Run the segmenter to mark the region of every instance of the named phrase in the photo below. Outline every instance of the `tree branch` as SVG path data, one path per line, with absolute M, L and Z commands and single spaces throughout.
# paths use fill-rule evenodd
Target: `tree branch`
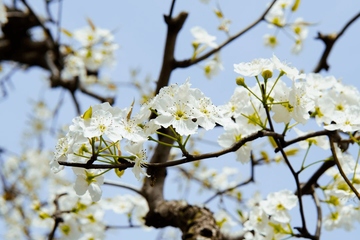
M 338 34 L 323 35 L 319 31 L 316 39 L 318 39 L 322 40 L 325 45 L 325 48 L 317 65 L 313 71 L 314 73 L 318 73 L 323 69 L 327 71 L 328 71 L 329 67 L 327 60 L 333 47 L 335 43 L 344 33 L 350 26 L 353 23 L 360 17 L 360 12 L 348 21 Z
M 107 179 L 107 180 L 104 181 L 104 185 L 106 185 L 118 187 L 124 188 L 132 191 L 142 196 L 143 196 L 143 193 L 139 190 L 133 186 L 131 186 L 131 185 L 119 182 L 112 181 Z
M 178 228 L 182 231 L 183 235 L 182 240 L 193 240 L 198 239 L 217 240 L 222 239 L 219 229 L 213 216 L 213 213 L 208 209 L 204 207 L 189 205 L 184 201 L 162 201 L 157 204 L 156 208 L 151 211 L 146 215 L 145 220 L 145 224 L 157 228 L 161 228 L 171 226 Z
M 248 142 L 252 141 L 259 138 L 270 136 L 278 139 L 282 139 L 282 135 L 276 133 L 265 131 L 259 131 L 243 138 L 228 148 L 214 152 L 196 155 L 187 154 L 184 158 L 177 160 L 166 162 L 168 161 L 159 162 L 155 160 L 163 157 L 168 153 L 159 150 L 154 153 L 159 152 L 161 153 L 154 154 L 151 161 L 144 166 L 148 168 L 148 174 L 151 175 L 155 173 L 152 171 L 157 171 L 162 168 L 170 167 L 192 162 L 194 161 L 207 159 L 221 156 L 228 153 L 236 151 Z M 134 163 L 128 162 L 123 163 L 119 164 L 98 164 L 78 163 L 72 162 L 58 161 L 59 164 L 65 166 L 79 167 L 87 169 L 109 169 L 118 168 L 119 170 L 123 170 L 134 166 Z M 168 147 L 158 143 L 157 149 L 165 150 Z
M 341 176 L 342 176 L 344 180 L 359 200 L 360 200 L 360 195 L 356 188 L 355 187 L 348 178 L 343 170 L 339 160 L 337 156 L 334 144 L 334 139 L 333 141 L 332 137 L 329 137 L 330 144 L 330 148 L 334 159 L 335 164 L 336 164 Z
M 230 37 L 223 43 L 216 48 L 213 49 L 207 53 L 197 58 L 193 59 L 188 59 L 180 61 L 175 61 L 174 66 L 175 64 L 175 68 L 185 68 L 197 63 L 201 61 L 206 59 L 219 51 L 230 43 L 250 30 L 262 21 L 263 21 L 266 15 L 270 10 L 277 0 L 273 0 L 272 2 L 262 15 L 255 21 L 247 27 L 236 34 Z

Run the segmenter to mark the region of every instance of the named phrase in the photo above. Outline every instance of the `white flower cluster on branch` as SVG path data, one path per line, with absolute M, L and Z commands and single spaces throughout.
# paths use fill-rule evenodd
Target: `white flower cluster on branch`
M 147 165 L 144 144 L 149 140 L 164 144 L 153 137 L 154 134 L 165 134 L 157 131 L 161 128 L 170 128 L 173 132 L 174 136 L 164 135 L 177 142 L 178 146 L 186 156 L 186 144 L 191 135 L 196 134 L 199 128 L 206 130 L 211 130 L 217 125 L 223 126 L 225 132 L 219 136 L 218 142 L 221 147 L 229 148 L 245 137 L 262 130 L 273 128 L 267 125 L 273 121 L 284 124 L 284 131 L 291 129 L 290 123 L 297 124 L 306 124 L 311 117 L 315 117 L 319 125 L 330 130 L 354 131 L 359 130 L 359 120 L 353 117 L 360 111 L 358 103 L 360 99 L 355 89 L 344 86 L 331 77 L 326 88 L 315 85 L 314 78 L 320 80 L 321 76 L 312 74 L 308 75 L 302 74 L 295 68 L 282 62 L 275 55 L 270 59 L 257 59 L 248 63 L 234 64 L 235 72 L 242 74 L 237 80 L 239 85 L 228 103 L 222 106 L 216 106 L 198 89 L 192 88 L 188 79 L 183 85 L 174 84 L 161 89 L 160 93 L 147 103 L 141 106 L 140 111 L 133 116 L 133 106 L 123 109 L 111 106 L 107 103 L 92 106 L 81 116 L 74 119 L 67 135 L 59 140 L 51 167 L 56 172 L 64 168 L 57 161 L 65 161 L 90 165 L 96 161 L 109 164 L 118 164 L 121 159 L 133 164 L 133 172 L 138 180 L 141 174 L 148 176 L 142 167 Z M 101 185 L 103 181 L 103 176 L 108 170 L 73 168 L 77 177 L 75 185 L 76 192 L 81 195 L 88 191 L 94 201 L 99 201 L 101 194 Z M 246 163 L 250 160 L 251 141 L 236 150 L 237 160 Z M 355 93 L 348 97 L 333 98 L 348 89 Z M 249 87 L 243 77 L 254 77 L 255 86 Z M 152 119 L 148 120 L 152 112 L 156 116 Z M 338 104 L 335 99 L 343 99 Z

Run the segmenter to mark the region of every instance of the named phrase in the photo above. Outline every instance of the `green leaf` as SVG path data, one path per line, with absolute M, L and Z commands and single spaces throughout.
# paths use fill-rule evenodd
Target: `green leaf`
M 92 115 L 92 107 L 90 106 L 88 110 L 86 110 L 84 114 L 82 116 L 83 119 L 86 120 L 91 119 Z
M 117 168 L 115 168 L 115 172 L 118 177 L 121 178 L 125 171 L 126 170 L 120 170 Z
M 291 11 L 295 12 L 298 8 L 300 4 L 300 0 L 296 0 L 294 4 L 291 9 Z
M 69 31 L 63 28 L 61 28 L 61 32 L 62 32 L 69 37 L 73 37 L 73 34 Z
M 88 18 L 86 19 L 89 25 L 94 32 L 96 28 L 94 24 L 90 18 Z
M 132 112 L 135 101 L 134 99 L 130 107 L 130 110 L 127 115 L 127 120 L 129 121 L 131 117 Z

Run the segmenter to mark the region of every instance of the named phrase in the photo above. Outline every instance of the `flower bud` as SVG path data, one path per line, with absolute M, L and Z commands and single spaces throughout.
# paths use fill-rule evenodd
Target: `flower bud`
M 199 43 L 195 41 L 194 42 L 193 40 L 192 45 L 194 49 L 195 52 L 198 48 L 199 46 Z
M 272 77 L 272 71 L 268 70 L 264 70 L 262 73 L 262 78 L 263 76 L 264 80 L 266 80 Z
M 236 79 L 236 83 L 237 85 L 246 87 L 245 81 L 244 77 L 237 77 Z

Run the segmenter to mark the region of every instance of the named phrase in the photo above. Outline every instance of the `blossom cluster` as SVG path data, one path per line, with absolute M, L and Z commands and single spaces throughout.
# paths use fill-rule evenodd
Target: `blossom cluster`
M 319 74 L 302 74 L 295 68 L 281 61 L 275 55 L 270 59 L 257 59 L 247 63 L 234 64 L 235 72 L 243 76 L 238 79 L 238 83 L 243 86 L 247 90 L 236 91 L 241 93 L 241 96 L 233 96 L 233 98 L 243 99 L 248 96 L 253 99 L 258 99 L 258 104 L 262 102 L 274 113 L 272 118 L 275 122 L 288 124 L 293 120 L 297 123 L 306 124 L 311 117 L 314 117 L 318 125 L 328 130 L 340 130 L 346 132 L 356 131 L 360 129 L 360 120 L 355 116 L 358 116 L 360 109 L 359 103 L 360 97 L 358 90 L 351 86 L 346 86 L 332 76 L 324 77 Z M 258 84 L 251 88 L 247 86 L 243 77 L 255 77 Z M 235 117 L 244 113 L 241 107 L 233 112 Z M 285 76 L 290 79 L 291 86 L 288 86 L 282 77 Z M 276 69 L 279 72 L 277 78 L 272 78 Z M 263 121 L 261 117 L 258 117 L 258 121 Z M 261 92 L 262 85 L 265 92 Z M 260 110 L 257 115 L 262 116 Z M 263 83 L 258 79 L 263 78 Z M 254 109 L 260 107 L 255 105 Z M 250 99 L 250 103 L 255 101 Z M 251 97 L 248 93 L 251 92 Z M 247 100 L 242 100 L 246 103 Z
M 290 226 L 290 222 L 291 218 L 289 212 L 292 209 L 297 205 L 298 199 L 291 191 L 287 190 L 283 190 L 281 191 L 268 194 L 267 199 L 259 201 L 260 202 L 254 201 L 250 202 L 251 210 L 249 214 L 248 221 L 244 222 L 245 239 L 279 239 L 284 237 L 292 233 L 292 230 Z
M 134 164 L 133 171 L 138 180 L 141 174 L 148 176 L 143 168 L 147 164 L 144 144 L 149 140 L 157 141 L 151 135 L 155 134 L 159 128 L 171 128 L 177 135 L 178 147 L 185 147 L 186 141 L 182 140 L 181 136 L 190 136 L 197 133 L 199 128 L 206 130 L 211 130 L 217 125 L 223 126 L 224 132 L 218 137 L 218 142 L 221 147 L 227 148 L 249 135 L 263 129 L 267 129 L 268 122 L 284 123 L 284 131 L 290 130 L 289 123 L 306 124 L 311 117 L 315 118 L 318 124 L 329 130 L 339 129 L 346 132 L 359 130 L 360 124 L 357 118 L 360 108 L 358 104 L 360 95 L 354 88 L 345 86 L 332 77 L 324 78 L 316 74 L 301 74 L 296 68 L 292 67 L 273 56 L 269 59 L 257 59 L 251 62 L 234 64 L 234 71 L 242 76 L 236 78 L 239 85 L 235 90 L 228 103 L 221 106 L 216 106 L 199 89 L 193 88 L 188 80 L 182 85 L 174 84 L 161 89 L 158 95 L 142 106 L 137 114 L 133 114 L 133 107 L 122 109 L 112 106 L 108 103 L 99 104 L 91 107 L 81 116 L 75 118 L 66 136 L 58 141 L 54 158 L 50 167 L 56 172 L 63 168 L 57 161 L 66 161 L 78 163 L 87 163 L 90 159 L 110 164 L 118 164 L 120 158 Z M 74 172 L 77 176 L 75 190 L 79 195 L 89 191 L 94 201 L 100 200 L 104 170 L 87 170 L 79 168 L 74 168 Z M 246 164 L 250 160 L 251 142 L 248 142 L 236 151 L 237 160 Z M 247 85 L 244 77 L 255 77 L 255 84 L 252 88 Z M 151 114 L 155 115 L 154 119 L 148 120 Z M 278 76 L 274 77 L 277 70 Z M 124 149 L 128 154 L 123 154 Z
M 305 21 L 300 17 L 296 18 L 294 22 L 289 22 L 286 16 L 290 16 L 288 12 L 294 13 L 298 8 L 301 1 L 295 0 L 282 0 L 280 1 L 276 1 L 275 3 L 265 17 L 266 20 L 269 24 L 270 29 L 275 28 L 273 27 L 283 29 L 289 33 L 286 35 L 291 35 L 294 42 L 292 50 L 293 53 L 299 53 L 302 49 L 304 40 L 308 37 L 308 28 L 307 28 L 310 24 Z M 276 34 L 264 34 L 264 40 L 265 46 L 270 46 L 268 47 L 275 48 L 279 43 Z
M 66 35 L 76 40 L 81 45 L 77 48 L 67 45 L 63 45 L 61 48 L 62 52 L 65 56 L 64 61 L 64 68 L 61 73 L 62 79 L 69 80 L 78 77 L 81 82 L 87 84 L 87 85 L 97 83 L 105 85 L 111 90 L 114 86 L 107 78 L 103 78 L 99 79 L 98 74 L 99 70 L 105 66 L 111 66 L 115 64 L 115 57 L 114 53 L 118 46 L 114 41 L 114 36 L 109 30 L 96 27 L 89 19 L 89 26 L 76 30 L 72 33 L 67 30 L 62 30 Z
M 119 214 L 123 214 L 127 217 L 124 221 L 130 220 L 135 224 L 145 225 L 143 219 L 148 210 L 148 206 L 145 199 L 138 195 L 116 195 L 110 198 L 104 198 L 100 201 L 95 203 L 89 193 L 78 196 L 72 187 L 71 182 L 66 176 L 65 172 L 54 174 L 50 172 L 47 164 L 52 153 L 48 151 L 27 150 L 20 156 L 11 156 L 2 163 L 2 175 L 4 187 L 4 191 L 0 198 L 0 213 L 6 223 L 2 236 L 3 239 L 21 239 L 26 235 L 32 239 L 44 239 L 43 233 L 48 234 L 49 229 L 53 229 L 56 220 L 63 219 L 59 224 L 56 236 L 57 239 L 72 239 L 76 240 L 97 239 L 106 239 L 106 220 L 104 216 L 109 209 Z M 43 188 L 46 184 L 46 190 Z
M 144 225 L 143 218 L 148 211 L 148 207 L 145 199 L 139 196 L 127 195 L 118 195 L 111 198 L 106 198 L 100 202 L 94 203 L 90 195 L 86 194 L 80 197 L 75 194 L 68 186 L 62 186 L 51 193 L 51 199 L 56 201 L 57 205 L 50 204 L 44 207 L 37 199 L 32 202 L 32 208 L 35 215 L 32 222 L 38 229 L 51 229 L 54 223 L 54 217 L 61 217 L 62 220 L 59 225 L 59 232 L 61 236 L 61 239 L 84 239 L 105 239 L 106 226 L 104 218 L 105 213 L 108 209 L 114 211 L 115 213 L 127 215 L 127 218 L 134 222 Z
M 108 102 L 90 107 L 83 115 L 73 119 L 73 123 L 69 128 L 69 132 L 62 138 L 58 141 L 53 159 L 50 164 L 52 171 L 57 172 L 64 168 L 57 161 L 67 161 L 77 163 L 86 163 L 95 156 L 98 161 L 110 164 L 118 164 L 120 159 L 134 163 L 133 171 L 137 179 L 140 179 L 140 174 L 147 175 L 143 168 L 146 164 L 146 154 L 144 148 L 144 143 L 161 127 L 167 128 L 171 126 L 179 136 L 195 134 L 199 127 L 209 130 L 222 122 L 218 108 L 212 104 L 210 99 L 205 96 L 199 89 L 190 88 L 190 84 L 188 81 L 182 85 L 173 85 L 163 88 L 158 95 L 146 104 L 141 107 L 138 113 L 132 116 L 132 107 L 121 109 L 116 107 L 112 107 Z M 92 169 L 88 170 L 80 168 L 72 168 L 77 177 L 74 187 L 77 193 L 81 195 L 88 191 L 95 202 L 101 198 L 101 191 L 100 186 L 103 181 L 103 174 L 106 171 Z M 156 114 L 155 118 L 149 121 L 148 120 L 152 112 Z M 127 151 L 127 155 L 122 155 L 123 150 Z M 120 141 L 124 143 L 120 145 Z
M 353 229 L 356 222 L 360 222 L 360 203 L 355 194 L 350 188 L 342 177 L 341 177 L 337 168 L 333 167 L 325 172 L 333 179 L 327 184 L 321 186 L 325 197 L 324 202 L 328 204 L 330 211 L 324 218 L 323 221 L 325 229 L 330 230 L 338 228 L 343 228 L 349 231 Z M 338 147 L 336 149 L 336 155 L 343 170 L 349 179 L 352 179 L 352 185 L 360 192 L 360 183 L 358 177 L 360 173 L 358 166 L 358 160 L 355 160 L 351 154 L 344 152 Z

